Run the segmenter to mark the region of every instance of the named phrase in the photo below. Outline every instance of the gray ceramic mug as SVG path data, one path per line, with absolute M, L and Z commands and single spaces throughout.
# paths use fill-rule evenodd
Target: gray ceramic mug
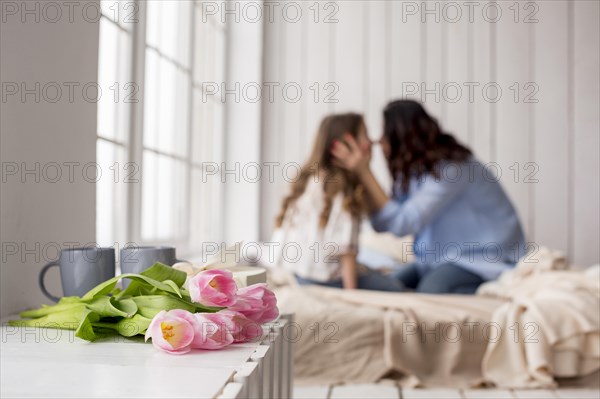
M 175 248 L 166 246 L 132 246 L 128 247 L 122 248 L 120 252 L 120 261 L 121 273 L 133 273 L 138 274 L 152 266 L 156 261 L 171 266 L 179 261 L 176 257 Z M 127 287 L 132 280 L 126 278 L 122 280 L 123 288 Z
M 45 285 L 45 275 L 52 267 L 59 266 L 63 293 L 64 296 L 83 296 L 90 290 L 99 284 L 115 276 L 115 252 L 114 248 L 84 247 L 86 248 L 71 248 L 62 250 L 57 261 L 51 262 L 44 266 L 40 272 L 39 277 L 39 286 L 43 293 L 50 299 L 57 302 L 60 298 L 53 295 L 48 291 Z

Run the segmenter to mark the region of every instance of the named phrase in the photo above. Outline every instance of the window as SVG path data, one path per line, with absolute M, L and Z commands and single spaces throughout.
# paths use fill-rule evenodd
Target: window
M 200 251 L 202 241 L 221 241 L 222 187 L 215 179 L 203 179 L 206 165 L 223 161 L 224 104 L 211 96 L 203 100 L 202 82 L 224 82 L 226 26 L 212 15 L 204 16 L 198 1 L 166 1 L 103 1 L 100 25 L 99 86 L 105 92 L 108 87 L 112 96 L 102 96 L 98 106 L 97 160 L 104 175 L 97 185 L 97 240 L 100 245 L 131 242 L 138 244 L 165 244 L 177 246 L 180 254 L 190 255 Z

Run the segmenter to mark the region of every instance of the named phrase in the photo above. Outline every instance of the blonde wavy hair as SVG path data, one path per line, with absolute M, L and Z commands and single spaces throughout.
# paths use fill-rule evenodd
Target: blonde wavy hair
M 329 218 L 335 196 L 339 193 L 343 193 L 343 208 L 354 217 L 359 218 L 365 211 L 364 191 L 356 176 L 334 164 L 334 158 L 330 151 L 335 141 L 344 143 L 343 136 L 348 133 L 357 140 L 361 129 L 365 129 L 365 124 L 362 115 L 354 113 L 346 113 L 344 114 L 335 114 L 325 117 L 319 126 L 313 148 L 310 157 L 301 169 L 298 179 L 291 184 L 291 193 L 284 199 L 275 223 L 277 227 L 281 227 L 288 209 L 305 191 L 309 179 L 315 176 L 321 181 L 324 193 L 324 207 L 321 211 L 319 223 L 320 227 L 325 227 Z

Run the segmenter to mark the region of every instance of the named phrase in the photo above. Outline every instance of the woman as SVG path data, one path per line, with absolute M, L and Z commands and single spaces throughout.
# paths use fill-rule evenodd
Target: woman
M 373 227 L 377 231 L 388 231 L 400 236 L 411 234 L 415 237 L 414 250 L 417 261 L 395 275 L 407 287 L 423 293 L 474 293 L 482 282 L 497 278 L 502 271 L 512 267 L 525 252 L 525 239 L 516 211 L 493 174 L 473 157 L 470 150 L 442 131 L 436 121 L 415 101 L 399 100 L 389 103 L 384 111 L 384 131 L 381 144 L 394 180 L 392 199 L 388 197 L 376 180 L 369 167 L 370 153 L 361 150 L 354 139 L 349 136 L 334 144 L 332 151 L 338 165 L 354 173 L 364 187 Z

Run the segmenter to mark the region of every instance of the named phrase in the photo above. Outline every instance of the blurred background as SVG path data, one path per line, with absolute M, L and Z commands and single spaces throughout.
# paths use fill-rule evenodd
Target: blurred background
M 121 247 L 128 243 L 175 245 L 181 257 L 201 257 L 207 243 L 257 242 L 269 239 L 282 196 L 308 154 L 318 123 L 327 113 L 353 111 L 364 113 L 373 141 L 381 136 L 381 111 L 389 100 L 405 97 L 421 100 L 447 131 L 466 144 L 495 171 L 517 208 L 530 243 L 562 250 L 575 265 L 587 266 L 599 262 L 600 80 L 600 10 L 598 1 L 303 1 L 134 1 L 15 2 L 2 0 L 0 47 L 2 92 L 1 129 L 2 184 L 1 201 L 1 315 L 41 303 L 36 277 L 42 265 L 55 258 L 61 248 L 91 244 Z M 389 186 L 387 167 L 377 147 L 373 161 L 379 179 Z M 49 285 L 59 287 L 58 272 Z

